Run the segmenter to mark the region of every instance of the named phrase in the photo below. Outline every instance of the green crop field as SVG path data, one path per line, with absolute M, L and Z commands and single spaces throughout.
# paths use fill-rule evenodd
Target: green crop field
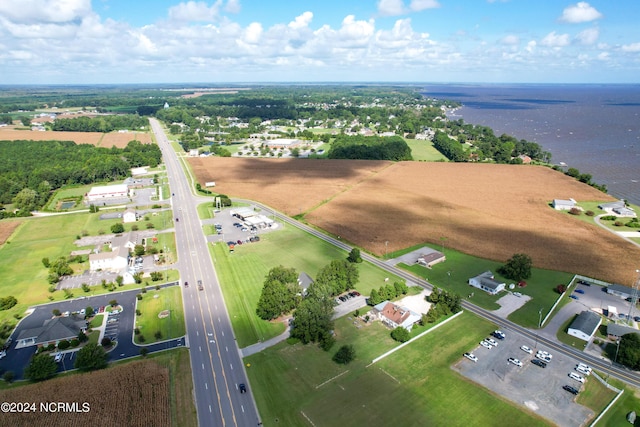
M 466 313 L 375 364 L 367 367 L 373 357 L 381 354 L 395 345 L 388 336 L 389 331 L 378 324 L 358 328 L 345 317 L 336 322 L 337 343 L 330 352 L 324 352 L 316 346 L 284 343 L 245 359 L 245 364 L 262 418 L 266 425 L 307 426 L 311 424 L 319 426 L 369 425 L 374 426 L 405 425 L 415 426 L 422 425 L 437 426 L 504 425 L 506 419 L 509 425 L 537 426 L 550 424 L 521 408 L 495 396 L 490 392 L 460 376 L 449 367 L 461 358 L 461 354 L 494 329 L 494 325 Z M 332 362 L 331 358 L 340 346 L 347 343 L 355 346 L 357 360 L 345 366 Z
M 447 158 L 434 147 L 432 142 L 427 140 L 405 139 L 406 143 L 410 147 L 412 156 L 415 161 L 448 161 Z
M 488 270 L 492 271 L 497 279 L 503 281 L 508 285 L 514 281 L 501 277 L 496 271 L 503 263 L 477 258 L 451 249 L 445 248 L 446 261 L 435 265 L 430 270 L 417 264 L 409 266 L 400 263 L 399 267 L 404 268 L 419 277 L 425 278 L 432 284 L 455 292 L 471 302 L 488 310 L 494 310 L 500 308 L 496 301 L 503 296 L 504 292 L 494 296 L 468 285 L 468 279 Z M 559 284 L 568 285 L 573 275 L 569 273 L 532 268 L 532 278 L 526 280 L 527 286 L 523 288 L 517 288 L 513 290 L 533 298 L 507 318 L 512 321 L 526 327 L 537 328 L 539 320 L 539 310 L 543 308 L 543 317 L 549 311 L 559 296 L 554 290 L 555 286 Z M 442 251 L 441 246 L 432 248 Z M 472 292 L 474 297 L 468 297 Z
M 136 315 L 136 322 L 135 327 L 140 330 L 140 335 L 136 335 L 135 342 L 140 344 L 139 336 L 143 335 L 145 339 L 144 343 L 149 344 L 158 341 L 181 337 L 186 334 L 186 327 L 184 321 L 184 312 L 183 308 L 181 290 L 179 286 L 173 286 L 157 290 L 149 290 L 143 294 L 142 300 L 138 300 L 136 308 L 142 312 L 140 316 Z M 170 311 L 168 317 L 161 318 L 157 315 L 166 310 Z M 159 331 L 161 335 L 160 339 L 155 337 L 155 333 Z
M 286 226 L 273 232 L 262 234 L 260 242 L 236 246 L 234 253 L 230 253 L 225 243 L 219 243 L 212 247 L 215 265 L 223 290 L 238 343 L 241 348 L 259 341 L 268 339 L 283 332 L 285 327 L 282 323 L 272 323 L 261 320 L 255 313 L 256 306 L 262 290 L 264 279 L 270 269 L 279 265 L 289 268 L 295 268 L 298 273 L 305 272 L 314 278 L 320 269 L 334 259 L 345 259 L 347 253 L 296 228 Z M 399 279 L 368 263 L 358 264 L 360 278 L 357 289 L 366 296 L 373 287 L 378 288 L 388 276 L 391 283 Z

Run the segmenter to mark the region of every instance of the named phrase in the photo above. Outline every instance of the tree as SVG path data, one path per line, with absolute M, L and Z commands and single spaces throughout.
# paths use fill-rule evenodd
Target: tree
M 61 315 L 61 311 L 58 309 L 53 309 L 52 312 L 53 316 L 59 316 Z
M 144 245 L 138 244 L 134 246 L 134 252 L 135 256 L 141 256 L 145 254 L 145 249 Z
M 81 343 L 88 341 L 88 337 L 87 336 L 84 332 L 80 331 L 77 336 L 77 340 L 80 344 Z
M 88 343 L 83 348 L 78 351 L 74 367 L 82 371 L 90 371 L 105 368 L 107 365 L 107 354 L 103 347 L 100 346 L 96 343 Z
M 336 353 L 333 357 L 332 360 L 337 363 L 342 364 L 347 364 L 354 360 L 356 354 L 353 345 L 343 345 Z
M 520 281 L 531 277 L 532 260 L 530 256 L 522 253 L 515 254 L 508 260 L 506 264 L 497 269 L 498 273 L 505 277 L 516 281 Z
M 409 289 L 405 282 L 403 281 L 401 282 L 394 282 L 394 287 L 396 291 L 396 295 L 405 295 L 407 294 Z
M 0 297 L 0 311 L 9 309 L 11 308 L 17 304 L 17 300 L 15 297 L 10 295 L 11 296 L 4 297 Z
M 617 349 L 613 350 L 618 352 L 616 361 L 633 370 L 637 370 L 640 369 L 640 335 L 633 333 L 622 335 Z
M 101 341 L 102 348 L 103 347 L 110 347 L 112 344 L 112 340 L 108 337 L 103 337 Z
M 95 314 L 94 311 L 93 307 L 89 306 L 88 305 L 85 309 L 85 317 L 88 318 L 92 317 Z
M 144 347 L 140 349 L 140 354 L 143 358 L 147 355 L 149 351 L 148 348 Z
M 122 275 L 118 275 L 115 280 L 117 285 L 119 286 L 123 286 L 124 279 Z
M 124 226 L 124 225 L 120 223 L 115 223 L 117 224 L 113 224 L 110 228 L 111 232 L 115 234 L 123 233 L 125 231 Z
M 404 327 L 398 326 L 391 333 L 391 337 L 395 340 L 399 342 L 405 342 L 409 340 L 410 338 L 410 333 Z
M 36 209 L 38 205 L 38 194 L 36 191 L 29 188 L 23 188 L 13 199 L 14 204 L 20 211 L 24 211 L 28 212 Z
M 342 260 L 334 260 L 320 270 L 314 283 L 319 287 L 325 288 L 329 290 L 329 297 L 337 295 L 349 289 L 354 289 L 359 279 L 359 273 L 357 267 L 348 261 L 344 259 Z
M 43 264 L 45 268 L 50 268 L 50 262 L 49 258 L 45 257 L 43 258 L 42 259 L 42 264 Z
M 360 250 L 357 248 L 353 248 L 350 252 L 348 258 L 347 258 L 349 262 L 354 263 L 360 263 L 363 261 L 361 257 Z
M 118 304 L 117 300 L 114 299 L 109 301 L 109 305 L 112 307 L 116 307 Z
M 376 289 L 372 289 L 370 292 L 369 300 L 369 304 L 374 306 L 384 301 Z
M 308 296 L 301 302 L 294 315 L 293 328 L 291 332 L 291 337 L 297 338 L 304 344 L 312 342 L 326 342 L 332 338 L 330 333 L 333 329 L 333 320 L 332 322 L 333 307 L 327 300 Z
M 14 372 L 12 371 L 6 371 L 3 375 L 3 377 L 4 381 L 8 383 L 12 383 L 15 376 Z
M 58 367 L 54 359 L 47 353 L 41 353 L 33 356 L 29 364 L 25 369 L 24 376 L 32 381 L 40 381 L 48 379 L 54 376 Z
M 298 273 L 292 268 L 288 269 L 282 266 L 271 268 L 265 279 L 262 291 L 256 309 L 256 313 L 262 320 L 272 320 L 292 310 L 298 305 L 299 301 L 300 286 L 297 281 Z

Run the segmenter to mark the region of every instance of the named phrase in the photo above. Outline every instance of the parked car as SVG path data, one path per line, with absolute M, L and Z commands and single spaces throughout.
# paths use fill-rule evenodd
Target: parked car
M 548 364 L 543 361 L 539 359 L 532 359 L 531 362 L 532 363 L 542 368 L 546 368 L 547 365 Z
M 521 367 L 523 366 L 522 362 L 518 359 L 514 358 L 510 357 L 512 358 L 508 358 L 508 362 L 513 364 L 519 367 Z
M 552 359 L 548 356 L 538 353 L 536 354 L 536 358 L 537 358 L 547 363 L 549 363 L 551 360 Z
M 494 347 L 491 344 L 484 340 L 480 342 L 480 345 L 488 349 L 492 349 Z
M 63 354 L 59 352 L 54 354 L 54 361 L 57 363 L 61 361 L 63 356 Z
M 569 385 L 565 385 L 564 384 L 563 389 L 575 395 L 576 395 L 580 392 L 576 388 Z
M 584 368 L 580 366 L 576 366 L 575 369 L 578 372 L 584 375 L 588 376 L 590 373 L 590 371 L 589 371 Z
M 532 354 L 532 349 L 525 345 L 522 345 L 520 348 L 520 349 L 529 354 Z
M 584 290 L 580 289 L 576 289 L 573 291 L 580 294 L 584 294 L 585 292 Z
M 591 286 L 591 283 L 588 282 L 584 280 L 579 280 L 578 283 L 579 284 L 586 286 Z
M 506 336 L 502 331 L 498 330 L 497 330 L 492 333 L 492 334 L 494 337 L 499 339 L 502 340 L 506 338 Z
M 575 295 L 571 295 L 568 297 L 576 300 L 579 300 L 579 297 Z
M 470 360 L 477 363 L 478 359 L 473 353 L 469 353 L 467 352 L 463 354 L 463 356 Z
M 579 363 L 578 363 L 577 367 L 582 368 L 584 370 L 589 372 L 589 375 L 592 371 L 592 368 L 585 364 L 581 362 Z
M 495 347 L 498 346 L 498 343 L 494 340 L 491 338 L 486 338 L 485 341 L 486 341 L 490 344 Z
M 584 383 L 585 381 L 584 377 L 581 376 L 573 372 L 571 372 L 567 375 L 572 379 L 575 380 L 581 383 Z

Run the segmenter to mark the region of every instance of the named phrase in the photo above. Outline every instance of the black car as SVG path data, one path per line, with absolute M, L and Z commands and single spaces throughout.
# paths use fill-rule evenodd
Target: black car
M 184 287 L 188 287 L 189 285 L 187 281 L 184 282 Z
M 569 385 L 565 385 L 564 384 L 563 389 L 575 395 L 577 395 L 579 392 L 579 390 Z
M 543 361 L 538 359 L 532 359 L 531 362 L 532 363 L 542 368 L 546 368 L 547 364 Z
M 247 389 L 246 390 L 246 385 L 244 383 L 240 383 L 238 386 L 240 393 L 246 393 Z

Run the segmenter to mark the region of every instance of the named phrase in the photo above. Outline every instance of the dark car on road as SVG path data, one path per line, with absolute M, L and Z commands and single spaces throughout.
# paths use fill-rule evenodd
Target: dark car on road
M 577 395 L 579 392 L 579 390 L 574 387 L 573 387 L 569 385 L 565 385 L 564 384 L 563 389 L 575 395 Z
M 184 287 L 188 287 L 189 285 L 187 281 L 184 282 Z
M 198 286 L 198 289 L 202 291 L 204 289 L 203 285 L 202 280 L 198 280 L 197 282 Z
M 240 383 L 238 387 L 239 387 L 240 394 L 241 393 L 245 393 L 247 392 L 246 385 L 244 383 Z

